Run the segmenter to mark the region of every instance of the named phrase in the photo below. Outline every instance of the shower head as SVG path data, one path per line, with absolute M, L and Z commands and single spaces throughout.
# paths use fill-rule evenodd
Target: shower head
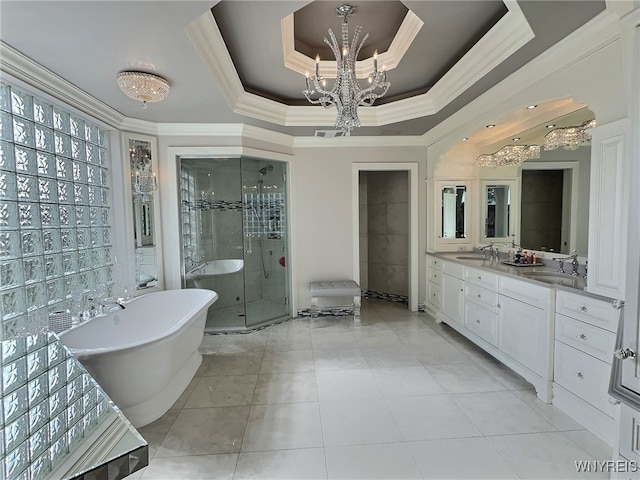
M 269 171 L 273 170 L 273 166 L 269 164 L 269 165 L 266 166 L 258 170 L 258 173 L 263 176 L 266 175 L 267 171 Z

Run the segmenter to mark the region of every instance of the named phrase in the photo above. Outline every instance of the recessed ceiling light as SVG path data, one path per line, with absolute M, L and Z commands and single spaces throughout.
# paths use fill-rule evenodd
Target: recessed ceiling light
M 557 125 L 553 124 L 550 124 L 546 125 L 546 128 L 551 129 L 549 128 L 553 128 Z
M 497 125 L 493 124 L 490 124 L 486 125 L 486 128 L 493 128 Z
M 463 139 L 462 137 L 462 141 L 468 141 L 468 137 L 464 137 Z
M 533 104 L 528 106 L 527 105 L 526 109 L 533 109 L 537 107 L 537 105 Z
M 513 136 L 512 141 L 518 141 L 522 138 L 518 137 L 514 137 Z

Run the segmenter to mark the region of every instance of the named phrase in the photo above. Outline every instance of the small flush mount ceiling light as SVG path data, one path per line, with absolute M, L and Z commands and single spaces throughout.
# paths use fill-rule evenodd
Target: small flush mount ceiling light
M 146 104 L 166 100 L 170 89 L 170 83 L 165 79 L 159 76 L 145 72 L 133 71 L 123 71 L 117 75 L 116 80 L 119 87 L 130 98 L 143 102 L 143 108 L 146 108 Z
M 555 127 L 555 124 L 548 124 L 547 126 L 546 124 L 546 128 L 550 129 Z
M 525 108 L 528 109 L 534 109 L 538 106 L 534 104 L 530 105 L 529 105 Z
M 514 137 L 513 136 L 512 141 L 518 141 L 522 138 L 518 137 Z
M 486 125 L 486 128 L 493 128 L 497 125 L 493 124 L 490 124 Z
M 460 140 L 464 141 L 468 141 L 470 139 L 468 137 L 464 137 Z

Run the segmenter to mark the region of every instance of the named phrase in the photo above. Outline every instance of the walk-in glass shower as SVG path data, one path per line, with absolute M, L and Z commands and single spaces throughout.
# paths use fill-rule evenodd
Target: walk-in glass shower
M 183 284 L 186 288 L 205 288 L 217 292 L 219 297 L 209 310 L 206 325 L 206 331 L 243 330 L 290 316 L 287 244 L 287 230 L 286 163 L 242 157 L 238 158 L 180 158 L 180 187 Z

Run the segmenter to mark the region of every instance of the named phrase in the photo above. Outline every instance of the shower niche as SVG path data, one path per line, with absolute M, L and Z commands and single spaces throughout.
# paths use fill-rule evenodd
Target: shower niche
M 243 157 L 239 158 L 181 158 L 179 163 L 180 177 L 180 189 L 183 288 L 207 288 L 218 293 L 219 297 L 209 310 L 206 325 L 206 332 L 243 330 L 272 322 L 290 316 L 289 295 L 286 177 L 286 163 Z

